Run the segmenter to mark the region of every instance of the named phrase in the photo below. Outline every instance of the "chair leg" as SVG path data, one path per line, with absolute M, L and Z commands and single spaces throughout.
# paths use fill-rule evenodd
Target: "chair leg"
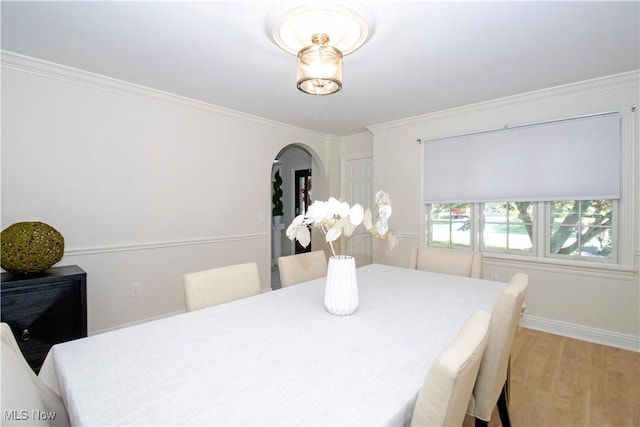
M 504 384 L 498 399 L 497 403 L 499 414 L 501 421 L 503 427 L 511 427 L 510 419 L 508 410 L 509 390 L 509 380 L 507 379 Z M 488 427 L 488 422 L 475 417 L 475 427 Z
M 503 427 L 511 427 L 510 419 L 508 410 L 507 395 L 507 384 L 506 381 L 503 387 L 497 403 L 498 408 L 501 421 Z
M 507 377 L 505 385 L 506 389 L 506 399 L 507 405 L 509 404 L 511 395 L 510 379 L 511 375 L 510 371 L 511 365 L 511 354 L 509 357 L 507 368 Z

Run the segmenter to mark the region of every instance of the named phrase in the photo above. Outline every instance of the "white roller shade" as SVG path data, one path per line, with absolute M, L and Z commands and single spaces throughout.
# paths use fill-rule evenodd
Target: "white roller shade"
M 424 203 L 575 200 L 580 199 L 618 199 L 620 195 L 620 115 L 615 113 L 551 122 L 427 141 L 424 144 Z

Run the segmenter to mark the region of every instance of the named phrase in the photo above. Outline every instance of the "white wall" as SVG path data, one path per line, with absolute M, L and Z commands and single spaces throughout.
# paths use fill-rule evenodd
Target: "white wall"
M 340 142 L 339 146 L 340 156 L 341 160 L 364 158 L 373 156 L 373 135 L 368 132 L 358 134 L 340 138 L 339 141 Z M 343 191 L 342 195 L 344 195 L 347 189 L 343 187 Z
M 518 261 L 496 257 L 486 259 L 483 275 L 506 281 L 518 270 L 530 275 L 530 285 L 527 298 L 528 310 L 526 324 L 541 329 L 628 348 L 640 349 L 640 281 L 638 274 L 640 243 L 639 175 L 638 110 L 632 111 L 632 105 L 638 104 L 639 74 L 634 72 L 483 103 L 413 118 L 372 126 L 374 159 L 374 187 L 388 190 L 393 200 L 393 226 L 401 233 L 400 249 L 391 253 L 378 246 L 374 254 L 374 261 L 398 265 L 406 265 L 411 247 L 420 244 L 424 231 L 422 194 L 422 147 L 417 140 L 464 134 L 498 128 L 508 125 L 514 126 L 596 113 L 622 110 L 624 123 L 623 186 L 619 235 L 622 265 L 616 268 L 597 268 L 593 269 L 546 263 L 542 260 Z
M 417 245 L 423 232 L 421 192 L 421 148 L 417 140 L 612 110 L 625 109 L 638 102 L 638 73 L 553 89 L 370 127 L 371 132 L 344 138 L 331 137 L 62 67 L 4 53 L 2 57 L 2 229 L 17 221 L 39 220 L 53 225 L 66 237 L 65 257 L 59 265 L 78 264 L 88 272 L 88 316 L 90 333 L 184 310 L 182 273 L 238 262 L 258 261 L 263 289 L 269 289 L 271 188 L 272 159 L 288 144 L 300 144 L 313 153 L 323 179 L 314 171 L 314 195 L 318 200 L 341 193 L 341 164 L 343 159 L 374 153 L 374 188 L 388 190 L 395 206 L 391 225 L 401 233 L 401 246 L 393 253 L 377 246 L 373 261 L 404 266 L 412 246 Z M 517 270 L 530 274 L 527 323 L 531 326 L 585 339 L 638 349 L 640 286 L 637 270 L 640 256 L 638 112 L 630 114 L 636 124 L 624 136 L 632 141 L 625 170 L 625 201 L 622 234 L 627 269 L 592 269 L 490 258 L 485 262 L 485 273 L 506 281 Z M 130 297 L 131 283 L 142 283 L 142 296 Z
M 327 137 L 323 135 L 43 62 L 3 53 L 2 64 L 2 229 L 15 222 L 36 220 L 46 222 L 60 231 L 65 238 L 65 255 L 59 265 L 77 264 L 88 272 L 88 325 L 89 333 L 184 310 L 182 279 L 184 273 L 234 263 L 254 261 L 258 263 L 263 290 L 270 287 L 271 162 L 285 145 L 299 143 L 309 147 L 325 164 L 332 149 Z M 142 284 L 142 295 L 131 298 L 131 285 L 134 281 Z M 320 184 L 319 188 L 328 193 L 328 184 Z

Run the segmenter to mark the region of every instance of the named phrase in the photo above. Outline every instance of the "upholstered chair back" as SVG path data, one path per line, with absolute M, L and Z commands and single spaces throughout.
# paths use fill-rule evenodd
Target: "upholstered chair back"
M 517 273 L 511 279 L 508 286 L 499 294 L 492 311 L 488 345 L 483 357 L 468 412 L 476 418 L 488 422 L 502 392 L 504 392 L 513 340 L 521 319 L 523 303 L 528 286 L 528 276 L 523 273 Z
M 478 311 L 468 319 L 453 342 L 439 355 L 433 363 L 426 377 L 418 397 L 411 424 L 413 426 L 462 426 L 481 362 L 488 340 L 490 317 L 488 312 Z
M 281 286 L 285 287 L 322 277 L 327 276 L 327 260 L 324 251 L 320 250 L 288 256 L 278 257 L 278 266 Z
M 259 294 L 260 290 L 260 282 L 257 264 L 254 262 L 221 267 L 198 272 L 184 274 L 184 284 L 186 307 L 187 311 L 192 311 L 224 303 Z
M 413 247 L 409 263 L 409 268 L 447 274 L 477 278 L 481 278 L 482 272 L 483 257 L 482 253 L 450 248 Z
M 10 328 L 7 323 L 0 323 L 1 339 L 1 376 L 0 381 L 1 385 L 2 421 L 2 426 L 35 426 L 39 425 L 54 426 L 69 426 L 70 422 L 62 399 L 50 389 L 37 377 L 28 364 L 21 352 Z

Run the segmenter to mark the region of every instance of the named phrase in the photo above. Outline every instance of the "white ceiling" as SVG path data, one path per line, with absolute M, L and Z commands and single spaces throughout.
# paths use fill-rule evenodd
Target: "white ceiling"
M 376 20 L 375 32 L 367 44 L 344 59 L 343 90 L 323 98 L 303 94 L 296 89 L 296 58 L 277 47 L 268 37 L 265 24 L 268 14 L 283 2 L 275 1 L 81 1 L 1 1 L 1 49 L 43 59 L 323 133 L 345 136 L 366 131 L 366 126 L 516 94 L 632 70 L 640 69 L 640 1 L 503 1 L 365 1 Z

